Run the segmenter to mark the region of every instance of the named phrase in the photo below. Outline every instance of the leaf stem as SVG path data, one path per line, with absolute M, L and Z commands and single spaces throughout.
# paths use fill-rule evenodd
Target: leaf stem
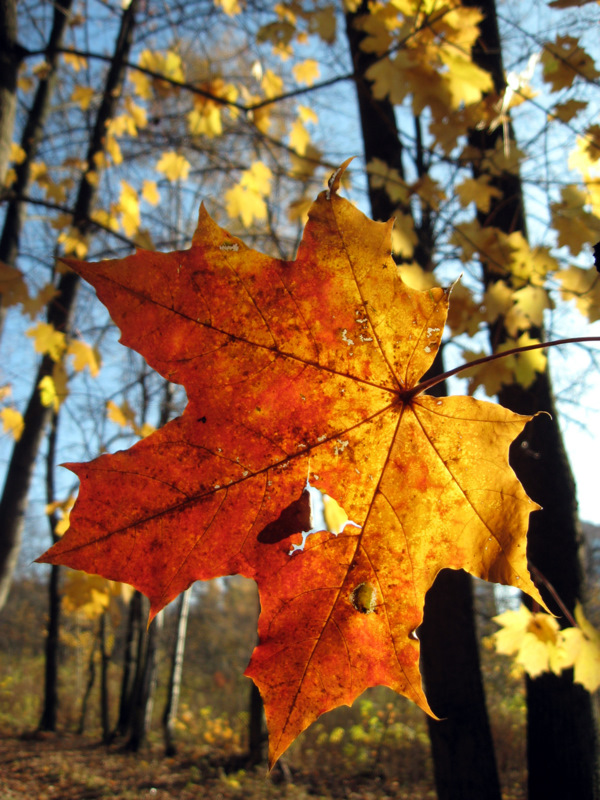
M 593 337 L 578 337 L 556 340 L 548 342 L 542 342 L 514 348 L 482 357 L 435 376 L 416 385 L 402 394 L 402 400 L 406 402 L 443 382 L 448 378 L 478 365 L 488 363 L 499 359 L 531 350 L 547 348 L 560 345 L 574 343 L 600 341 L 600 336 Z

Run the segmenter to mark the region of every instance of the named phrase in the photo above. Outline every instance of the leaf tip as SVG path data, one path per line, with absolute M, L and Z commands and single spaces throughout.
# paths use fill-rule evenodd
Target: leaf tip
M 328 181 L 328 188 L 326 194 L 328 200 L 331 198 L 331 194 L 337 194 L 341 181 L 341 179 L 348 166 L 355 157 L 356 156 L 351 156 L 350 158 L 346 159 L 330 177 Z

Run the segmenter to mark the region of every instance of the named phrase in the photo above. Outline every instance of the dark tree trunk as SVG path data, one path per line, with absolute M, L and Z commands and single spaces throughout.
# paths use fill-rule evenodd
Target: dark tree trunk
M 139 651 L 138 670 L 136 677 L 135 694 L 131 712 L 129 739 L 126 746 L 129 751 L 136 752 L 142 747 L 146 740 L 151 721 L 154 697 L 157 680 L 158 659 L 157 659 L 159 642 L 163 619 L 163 614 L 161 611 L 154 619 L 144 634 L 142 646 Z
M 471 577 L 463 573 L 443 571 L 427 594 L 424 623 L 420 628 L 421 648 L 421 663 L 428 697 L 434 711 L 445 719 L 440 721 L 428 720 L 439 800 L 462 800 L 467 797 L 500 800 L 500 788 L 480 669 L 478 640 L 473 611 Z M 355 72 L 365 158 L 367 162 L 376 156 L 403 175 L 402 152 L 393 106 L 386 100 L 375 99 L 364 74 L 375 58 L 359 49 L 361 34 L 353 26 L 354 19 L 367 9 L 365 2 L 356 13 L 346 16 L 348 39 Z M 424 213 L 422 228 L 416 230 L 420 241 L 413 256 L 424 269 L 432 269 L 431 257 L 432 245 L 428 216 Z M 373 218 L 388 220 L 395 210 L 386 192 L 370 187 L 370 196 Z M 427 376 L 443 372 L 441 354 Z M 417 160 L 424 175 L 427 168 L 419 152 Z M 417 140 L 420 135 L 420 121 L 416 119 Z M 449 640 L 448 631 L 454 632 Z
M 119 717 L 116 732 L 117 736 L 126 736 L 132 712 L 132 707 L 135 688 L 136 662 L 137 663 L 136 655 L 141 653 L 140 645 L 143 635 L 143 624 L 142 595 L 136 591 L 131 600 L 129 606 L 124 653 L 124 658 L 119 709 Z
M 60 567 L 56 565 L 51 566 L 48 590 L 49 598 L 48 619 L 46 635 L 45 650 L 44 704 L 39 729 L 46 731 L 56 731 L 58 704 L 58 673 L 60 646 L 59 639 L 61 616 L 60 581 Z M 55 500 L 54 483 L 55 455 L 57 432 L 58 416 L 56 412 L 53 416 L 48 442 L 48 452 L 46 462 L 46 500 L 49 505 Z M 53 544 L 59 539 L 55 532 L 58 521 L 57 513 L 51 513 L 48 517 Z
M 47 354 L 41 361 L 24 416 L 24 429 L 21 438 L 15 443 L 5 478 L 5 483 L 0 505 L 0 611 L 5 604 L 18 556 L 31 479 L 42 438 L 52 410 L 43 405 L 38 387 L 42 379 L 53 374 L 54 362 Z M 102 99 L 91 136 L 86 159 L 87 164 L 93 164 L 95 155 L 103 151 L 106 125 L 116 109 L 126 69 L 126 64 L 131 46 L 135 21 L 135 11 L 138 0 L 133 0 L 124 12 L 112 62 L 108 72 Z M 56 330 L 69 332 L 80 278 L 74 273 L 68 272 L 62 276 L 58 284 L 58 294 L 49 307 L 47 318 Z M 83 175 L 81 179 L 73 212 L 73 224 L 83 234 L 87 233 L 96 189 Z
M 175 722 L 177 715 L 180 693 L 189 609 L 191 589 L 190 587 L 180 595 L 178 609 L 178 616 L 176 636 L 171 661 L 171 668 L 167 699 L 163 716 L 163 725 L 165 744 L 165 755 L 170 756 L 175 755 L 176 749 L 174 734 Z
M 533 567 L 552 584 L 566 606 L 572 613 L 577 599 L 583 599 L 584 589 L 580 556 L 581 535 L 577 512 L 576 489 L 564 447 L 555 409 L 550 377 L 547 370 L 527 389 L 517 384 L 502 387 L 498 398 L 505 407 L 522 414 L 532 414 L 547 410 L 553 417 L 543 416 L 530 422 L 511 450 L 511 463 L 529 495 L 544 509 L 531 515 L 529 528 L 528 556 Z M 564 800 L 587 800 L 598 796 L 595 719 L 590 695 L 573 681 L 571 672 L 567 671 L 558 676 L 546 675 L 527 681 L 528 800 L 546 800 L 551 796 Z M 503 194 L 485 218 L 480 216 L 481 224 L 492 225 L 507 233 L 519 230 L 526 236 L 522 190 L 519 175 L 499 175 L 492 182 Z M 480 7 L 485 15 L 474 57 L 478 64 L 489 71 L 499 92 L 505 84 L 495 0 L 468 2 L 464 4 Z M 495 132 L 475 131 L 470 135 L 470 144 L 481 151 L 493 148 L 501 132 L 498 128 Z M 500 319 L 490 331 L 493 348 L 508 336 Z M 560 611 L 542 582 L 538 581 L 540 590 L 550 608 L 560 615 Z M 498 278 L 482 260 L 486 284 Z M 543 338 L 543 330 L 533 330 L 531 335 Z M 478 175 L 478 166 L 474 164 L 474 174 Z
M 0 0 L 0 188 L 4 186 L 11 154 L 11 146 L 16 115 L 17 99 L 17 82 L 18 70 L 22 52 L 17 41 L 17 0 Z
M 95 681 L 96 668 L 95 667 L 95 656 L 97 645 L 97 640 L 95 639 L 91 648 L 88 664 L 88 679 L 82 700 L 79 723 L 77 731 L 79 735 L 83 734 L 85 730 L 86 717 L 89 700 Z
M 101 665 L 100 680 L 100 701 L 101 719 L 103 735 L 103 743 L 110 743 L 111 735 L 109 712 L 108 669 L 110 661 L 110 654 L 107 647 L 106 622 L 106 612 L 102 612 L 99 623 L 99 634 Z
M 0 242 L 0 259 L 13 267 L 18 253 L 20 236 L 24 217 L 24 204 L 21 198 L 26 191 L 30 180 L 31 165 L 35 159 L 42 136 L 45 123 L 50 106 L 50 102 L 57 79 L 57 70 L 59 59 L 59 50 L 68 21 L 72 0 L 64 0 L 54 3 L 53 21 L 47 47 L 44 54 L 45 69 L 43 75 L 39 80 L 35 95 L 21 137 L 20 145 L 26 155 L 23 161 L 15 166 L 16 179 L 11 186 Z

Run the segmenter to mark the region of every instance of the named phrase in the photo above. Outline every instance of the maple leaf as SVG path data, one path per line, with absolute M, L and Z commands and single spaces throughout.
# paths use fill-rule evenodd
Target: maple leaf
M 68 532 L 39 561 L 64 564 L 135 586 L 150 598 L 152 616 L 196 580 L 238 573 L 257 581 L 261 600 L 258 644 L 247 671 L 262 693 L 269 727 L 271 766 L 301 731 L 322 713 L 341 704 L 349 704 L 369 686 L 386 684 L 432 714 L 421 685 L 417 629 L 422 621 L 425 594 L 442 568 L 464 569 L 479 577 L 519 587 L 543 604 L 527 570 L 525 536 L 530 512 L 536 509 L 508 464 L 508 447 L 530 418 L 470 397 L 437 398 L 420 394 L 418 383 L 439 350 L 450 291 L 436 287 L 421 292 L 404 286 L 391 255 L 391 223 L 373 222 L 337 193 L 344 164 L 312 205 L 296 261 L 282 261 L 255 252 L 218 226 L 202 207 L 191 249 L 172 253 L 141 252 L 123 259 L 92 264 L 71 260 L 68 265 L 92 283 L 122 332 L 122 343 L 140 352 L 164 378 L 185 385 L 189 401 L 184 414 L 126 451 L 101 456 L 88 464 L 67 464 L 82 482 Z M 313 532 L 315 490 L 334 499 L 335 523 Z

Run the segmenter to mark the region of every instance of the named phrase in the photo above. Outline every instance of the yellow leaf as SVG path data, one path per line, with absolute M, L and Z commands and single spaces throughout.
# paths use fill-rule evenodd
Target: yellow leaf
M 106 152 L 110 157 L 115 165 L 116 166 L 120 165 L 123 161 L 121 149 L 115 137 L 108 132 L 105 141 Z
M 119 207 L 121 214 L 121 221 L 124 231 L 127 236 L 133 236 L 140 226 L 141 222 L 138 197 L 135 189 L 125 181 L 121 181 L 121 191 L 119 199 Z
M 479 386 L 483 387 L 487 395 L 491 397 L 497 395 L 503 385 L 510 385 L 513 381 L 512 363 L 509 357 L 502 359 L 477 365 L 463 371 L 461 376 L 469 379 L 468 391 L 471 396 Z M 485 356 L 485 352 L 464 351 L 463 356 L 467 364 Z
M 250 227 L 254 220 L 266 220 L 267 212 L 266 204 L 260 195 L 238 184 L 238 185 L 229 190 L 225 194 L 225 199 L 227 214 L 232 218 L 239 217 L 245 227 Z
M 457 283 L 452 290 L 452 302 L 450 305 L 447 323 L 455 336 L 466 332 L 471 337 L 477 333 L 480 323 L 483 319 L 480 303 L 474 300 L 473 296 L 470 290 L 461 283 Z
M 402 213 L 398 211 L 395 214 L 394 227 L 392 233 L 392 243 L 393 251 L 404 259 L 408 259 L 412 257 L 415 247 L 418 242 L 418 238 L 414 229 L 414 223 L 412 215 Z
M 3 429 L 5 433 L 9 433 L 17 442 L 20 438 L 24 429 L 24 421 L 20 412 L 15 409 L 7 407 L 0 410 L 0 418 L 2 419 Z
M 313 59 L 308 59 L 295 65 L 292 69 L 292 73 L 297 83 L 303 83 L 311 87 L 320 76 L 320 68 L 318 62 Z
M 517 308 L 531 323 L 534 327 L 542 327 L 544 319 L 544 310 L 553 308 L 553 304 L 546 289 L 540 287 L 528 285 L 518 290 L 514 294 L 514 301 Z
M 487 213 L 489 212 L 492 198 L 498 198 L 502 197 L 502 192 L 496 187 L 488 185 L 491 179 L 491 175 L 482 174 L 477 179 L 467 178 L 462 181 L 456 188 L 461 205 L 465 207 L 474 202 L 478 210 Z
M 64 53 L 63 57 L 65 64 L 69 65 L 76 73 L 83 69 L 87 67 L 87 63 L 88 63 L 86 58 L 72 53 Z
M 23 310 L 28 314 L 31 319 L 34 319 L 40 311 L 50 303 L 59 293 L 56 287 L 51 282 L 38 291 L 35 297 L 29 299 L 23 302 Z
M 205 135 L 211 138 L 220 135 L 223 129 L 220 107 L 213 105 L 207 106 L 202 111 L 198 108 L 193 109 L 187 116 L 190 135 L 196 136 Z
M 558 246 L 567 246 L 573 255 L 578 255 L 586 243 L 592 244 L 600 238 L 600 219 L 594 215 L 585 210 L 586 198 L 584 192 L 574 185 L 563 186 L 561 191 L 562 199 L 560 203 L 551 203 L 552 222 L 553 226 L 558 233 Z
M 29 294 L 27 286 L 21 271 L 0 261 L 0 306 L 6 308 L 21 303 L 26 304 L 29 299 Z
M 291 148 L 295 151 L 295 153 L 301 156 L 305 154 L 310 144 L 310 135 L 300 119 L 296 119 L 290 131 L 289 143 Z
M 587 103 L 574 99 L 570 99 L 563 103 L 557 104 L 552 110 L 552 116 L 557 118 L 566 123 L 572 120 L 576 115 L 580 111 L 587 107 Z
M 114 422 L 121 427 L 130 427 L 134 422 L 135 418 L 135 414 L 127 402 L 125 400 L 119 407 L 111 400 L 107 400 L 107 418 Z
M 86 366 L 89 370 L 90 374 L 94 377 L 98 374 L 100 367 L 100 356 L 97 350 L 81 340 L 71 340 L 67 349 L 67 354 L 74 355 L 73 366 L 76 371 L 82 371 Z
M 79 105 L 82 110 L 86 110 L 88 109 L 95 94 L 95 90 L 91 87 L 77 86 L 73 89 L 71 96 L 71 100 Z
M 518 611 L 508 611 L 493 618 L 503 628 L 493 635 L 498 653 L 514 655 L 517 662 L 522 665 L 531 677 L 535 677 L 546 671 L 560 672 L 561 650 L 562 644 L 559 634 L 559 625 L 556 619 L 548 614 L 531 612 L 522 604 Z
M 261 85 L 267 99 L 269 99 L 280 96 L 283 92 L 284 86 L 282 78 L 270 70 L 266 70 L 261 81 Z
M 62 356 L 67 346 L 65 334 L 59 331 L 56 331 L 52 325 L 48 323 L 40 322 L 34 327 L 26 331 L 26 335 L 34 339 L 34 347 L 36 351 L 41 354 L 48 353 L 54 361 L 58 361 Z
M 38 385 L 42 404 L 47 407 L 51 407 L 57 412 L 60 406 L 60 402 L 53 379 L 49 376 L 45 376 L 40 381 Z
M 303 123 L 309 123 L 318 124 L 318 116 L 316 112 L 311 108 L 304 106 L 300 105 L 298 108 L 298 114 Z
M 255 161 L 249 169 L 244 171 L 240 181 L 240 185 L 262 196 L 266 196 L 270 193 L 271 187 L 270 183 L 272 179 L 272 173 L 269 167 L 260 161 Z
M 568 35 L 564 36 L 559 35 L 554 42 L 546 42 L 541 58 L 543 66 L 543 79 L 551 85 L 551 90 L 556 91 L 570 87 L 578 75 L 593 82 L 600 74 L 596 69 L 593 60 L 580 45 L 579 40 Z
M 582 315 L 587 317 L 591 323 L 600 319 L 600 276 L 594 268 L 584 269 L 577 266 L 558 272 L 557 276 L 562 285 L 561 293 L 564 300 L 575 300 L 576 306 Z
M 215 6 L 222 9 L 226 15 L 231 16 L 241 13 L 242 8 L 241 7 L 239 0 L 214 0 Z
M 336 23 L 335 8 L 332 4 L 311 12 L 308 17 L 309 25 L 309 32 L 316 33 L 326 44 L 334 44 L 336 35 Z
M 22 164 L 26 157 L 26 152 L 21 146 L 14 142 L 11 143 L 10 161 L 16 164 Z
M 88 245 L 83 235 L 76 228 L 72 227 L 66 232 L 61 232 L 56 240 L 63 246 L 64 255 L 74 255 L 78 258 L 84 258 L 88 250 Z
M 514 359 L 514 365 L 513 372 L 515 380 L 525 388 L 528 388 L 534 381 L 537 374 L 545 371 L 547 362 L 547 356 L 543 349 L 536 349 L 525 352 L 516 354 L 510 357 L 510 360 Z M 530 337 L 529 333 L 525 332 L 517 340 L 509 339 L 497 348 L 499 352 L 517 347 L 524 347 L 532 344 L 539 343 L 539 339 L 535 339 Z
M 156 182 L 148 180 L 144 180 L 142 190 L 142 198 L 151 205 L 156 206 L 160 201 L 160 194 L 158 190 Z
M 442 50 L 440 54 L 442 61 L 449 70 L 443 76 L 450 92 L 452 108 L 458 108 L 461 103 L 467 105 L 478 102 L 484 93 L 493 90 L 493 82 L 489 72 L 479 67 L 457 50 L 452 50 Z
M 168 180 L 172 182 L 179 180 L 186 180 L 188 176 L 191 165 L 184 156 L 173 151 L 170 151 L 163 154 L 156 166 L 156 170 L 163 173 Z
M 404 205 L 408 204 L 409 200 L 409 193 L 408 188 L 397 169 L 391 167 L 384 161 L 378 158 L 373 158 L 366 166 L 371 186 L 376 189 L 383 188 L 392 202 Z

